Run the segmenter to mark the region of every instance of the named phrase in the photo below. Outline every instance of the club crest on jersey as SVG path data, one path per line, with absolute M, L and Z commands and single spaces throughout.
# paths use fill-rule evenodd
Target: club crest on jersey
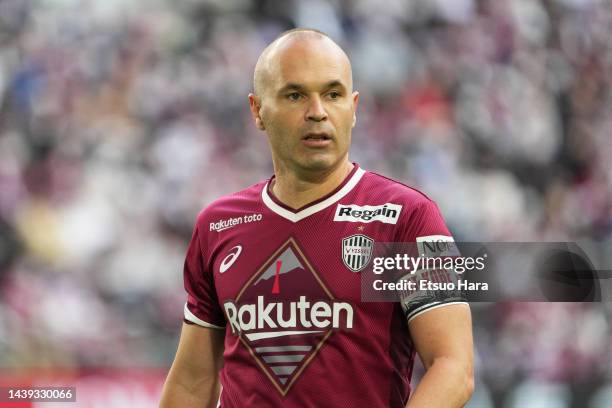
M 353 272 L 359 272 L 367 266 L 370 260 L 373 250 L 374 240 L 362 234 L 357 234 L 344 238 L 342 241 L 342 256 L 345 266 Z

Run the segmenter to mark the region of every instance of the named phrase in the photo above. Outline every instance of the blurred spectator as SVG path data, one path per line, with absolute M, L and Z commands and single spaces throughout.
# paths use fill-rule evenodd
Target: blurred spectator
M 612 9 L 609 2 L 593 0 L 486 0 L 387 2 L 330 0 L 273 2 L 265 0 L 152 0 L 103 2 L 0 0 L 0 367 L 92 367 L 165 366 L 172 360 L 182 315 L 182 261 L 196 213 L 211 200 L 272 175 L 265 138 L 251 123 L 247 101 L 255 59 L 266 43 L 282 31 L 297 25 L 322 29 L 340 42 L 350 54 L 361 102 L 351 157 L 365 168 L 382 172 L 424 190 L 438 202 L 457 240 L 488 241 L 589 240 L 612 243 L 612 29 Z M 612 405 L 612 337 L 609 311 L 594 304 L 501 304 L 474 306 L 479 386 L 472 406 L 517 406 L 600 407 Z

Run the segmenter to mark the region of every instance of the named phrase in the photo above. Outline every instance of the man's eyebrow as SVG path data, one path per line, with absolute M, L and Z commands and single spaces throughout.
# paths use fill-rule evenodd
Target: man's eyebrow
M 335 87 L 346 88 L 344 84 L 339 80 L 332 80 L 325 85 L 325 89 L 333 88 Z
M 297 83 L 288 83 L 282 87 L 279 91 L 279 93 L 283 93 L 288 91 L 291 90 L 301 91 L 305 90 L 305 86 L 301 84 Z M 327 89 L 331 88 L 338 87 L 345 89 L 346 88 L 344 84 L 339 80 L 332 80 L 323 85 L 323 89 Z
M 282 87 L 279 91 L 279 93 L 283 93 L 290 90 L 296 90 L 300 91 L 304 90 L 304 86 L 300 84 L 296 83 L 288 83 Z

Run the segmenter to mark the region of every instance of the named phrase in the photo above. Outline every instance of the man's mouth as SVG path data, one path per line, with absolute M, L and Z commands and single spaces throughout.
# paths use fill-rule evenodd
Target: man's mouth
M 307 147 L 316 149 L 325 148 L 331 144 L 332 138 L 329 134 L 322 132 L 310 132 L 305 135 L 302 139 L 302 143 Z
M 331 140 L 331 138 L 328 134 L 324 133 L 309 133 L 303 137 L 303 140 Z

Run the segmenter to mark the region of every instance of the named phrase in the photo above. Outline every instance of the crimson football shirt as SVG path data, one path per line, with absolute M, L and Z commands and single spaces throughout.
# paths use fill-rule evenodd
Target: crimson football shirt
M 451 238 L 435 203 L 418 191 L 355 165 L 351 173 L 332 193 L 297 210 L 285 206 L 273 194 L 269 186 L 273 178 L 215 201 L 199 214 L 187 253 L 184 270 L 185 287 L 188 295 L 184 311 L 186 322 L 225 331 L 224 365 L 220 373 L 222 389 L 219 401 L 220 407 L 405 407 L 410 393 L 410 382 L 415 354 L 408 327 L 409 320 L 430 309 L 461 301 L 453 298 L 439 299 L 404 307 L 398 302 L 361 302 L 360 272 L 368 264 L 372 245 L 377 242 L 411 242 L 431 236 Z

